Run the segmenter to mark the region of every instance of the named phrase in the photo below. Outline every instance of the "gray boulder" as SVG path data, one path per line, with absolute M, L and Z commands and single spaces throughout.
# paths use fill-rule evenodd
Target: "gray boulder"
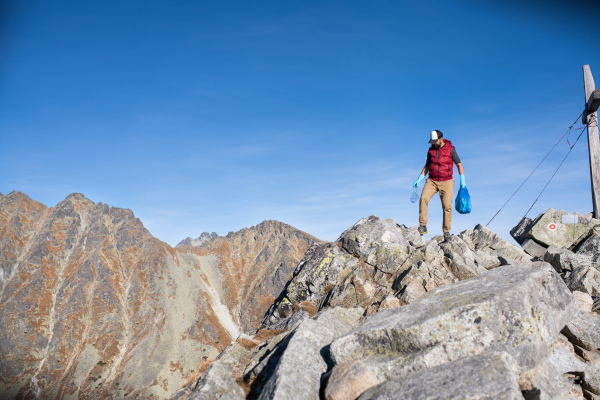
M 577 245 L 579 242 L 589 235 L 594 226 L 593 222 L 585 218 L 580 213 L 574 213 L 578 218 L 578 224 L 562 224 L 562 216 L 568 214 L 565 210 L 558 211 L 554 209 L 550 208 L 543 216 L 535 221 L 530 228 L 524 235 L 524 237 L 533 239 L 537 242 L 547 246 L 570 249 Z M 554 225 L 556 229 L 549 229 L 549 225 Z
M 583 241 L 577 250 L 577 254 L 589 256 L 596 267 L 600 262 L 600 234 L 595 229 L 590 236 Z
M 588 313 L 578 310 L 577 311 L 572 318 L 565 326 L 562 333 L 573 343 L 587 350 L 594 350 L 600 348 L 600 317 L 593 313 Z
M 598 296 L 600 293 L 600 271 L 590 266 L 581 266 L 573 267 L 573 271 L 569 272 L 565 277 L 565 282 L 571 291 L 580 291 L 593 296 Z
M 592 256 L 584 253 L 574 253 L 570 250 L 552 247 L 549 247 L 543 257 L 543 260 L 549 263 L 560 273 L 567 271 L 572 271 L 577 268 L 582 267 L 592 266 Z
M 394 400 L 401 398 L 414 400 L 457 399 L 510 399 L 519 400 L 523 399 L 516 377 L 514 361 L 508 354 L 491 352 L 463 358 L 444 365 L 409 374 L 399 379 L 389 380 L 366 391 L 358 399 L 363 400 Z
M 471 279 L 436 289 L 422 296 L 412 303 L 394 310 L 383 310 L 368 318 L 357 327 L 331 344 L 332 358 L 337 364 L 356 359 L 360 359 L 377 367 L 378 373 L 386 378 L 405 375 L 409 372 L 443 364 L 464 357 L 488 351 L 505 351 L 515 358 L 520 369 L 524 371 L 532 368 L 550 353 L 550 348 L 561 330 L 577 310 L 577 306 L 570 292 L 554 269 L 548 263 L 536 263 L 529 265 L 513 265 L 496 268 Z
M 367 217 L 360 220 L 354 225 L 343 233 L 337 241 L 342 244 L 343 249 L 363 260 L 370 265 L 376 266 L 380 270 L 387 273 L 394 273 L 404 262 L 409 256 L 411 252 L 411 245 L 408 239 L 404 235 L 403 229 L 392 219 L 384 219 L 374 216 Z
M 291 336 L 283 353 L 279 359 L 275 369 L 266 382 L 259 397 L 260 400 L 271 399 L 319 399 L 319 388 L 322 374 L 327 370 L 328 364 L 323 354 L 323 348 L 340 335 L 352 328 L 358 321 L 362 314 L 362 309 L 344 309 L 339 307 L 322 311 L 313 319 L 306 320 L 297 327 Z

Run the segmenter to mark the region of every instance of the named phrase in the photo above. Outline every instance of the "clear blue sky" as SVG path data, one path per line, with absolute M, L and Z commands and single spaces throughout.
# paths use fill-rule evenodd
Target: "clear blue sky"
M 439 129 L 454 143 L 463 162 L 474 211 L 465 216 L 454 213 L 453 233 L 487 222 L 584 108 L 582 65 L 589 64 L 600 86 L 600 48 L 594 27 L 600 20 L 600 7 L 581 2 L 479 1 L 31 1 L 3 1 L 0 12 L 0 193 L 18 190 L 51 207 L 73 192 L 80 192 L 96 202 L 132 209 L 153 235 L 173 245 L 187 236 L 197 237 L 202 231 L 215 231 L 222 235 L 271 219 L 283 221 L 325 240 L 332 240 L 360 218 L 373 214 L 418 226 L 418 206 L 409 202 L 412 184 L 424 164 L 430 130 Z M 585 135 L 531 213 L 535 215 L 551 207 L 586 213 L 592 210 Z M 489 227 L 508 239 L 510 230 L 521 218 L 569 148 L 564 141 Z M 433 198 L 430 209 L 429 233 L 441 234 L 440 198 Z

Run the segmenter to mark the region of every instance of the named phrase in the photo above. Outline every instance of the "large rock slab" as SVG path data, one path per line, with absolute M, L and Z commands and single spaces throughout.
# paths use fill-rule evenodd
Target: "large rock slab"
M 324 347 L 337 337 L 350 329 L 355 325 L 362 314 L 362 309 L 346 309 L 338 307 L 322 311 L 313 319 L 304 320 L 295 330 L 278 362 L 277 366 L 266 383 L 260 395 L 259 400 L 274 399 L 319 399 L 319 392 L 321 376 L 327 369 L 328 364 L 322 353 Z
M 515 373 L 514 361 L 507 353 L 485 353 L 479 355 L 463 358 L 450 363 L 410 374 L 397 380 L 390 380 L 368 390 L 359 397 L 360 400 L 395 400 L 399 398 L 415 400 L 470 399 L 468 400 L 485 399 L 523 399 Z
M 538 242 L 547 246 L 570 249 L 576 245 L 589 235 L 594 225 L 592 221 L 585 218 L 580 213 L 574 213 L 578 218 L 578 224 L 562 224 L 562 216 L 568 214 L 565 210 L 558 211 L 554 209 L 550 208 L 543 216 L 535 221 L 530 228 L 524 235 L 524 237 L 533 239 Z M 549 225 L 554 225 L 557 229 L 549 229 Z
M 490 351 L 505 351 L 514 357 L 520 370 L 529 370 L 549 354 L 551 346 L 562 329 L 578 309 L 575 300 L 561 278 L 549 264 L 540 262 L 527 265 L 509 265 L 490 270 L 474 278 L 436 289 L 422 296 L 412 303 L 394 310 L 383 310 L 368 318 L 354 329 L 331 344 L 331 355 L 336 364 L 358 359 L 377 366 L 379 375 L 387 378 L 405 375 L 409 372 L 444 364 L 457 359 Z

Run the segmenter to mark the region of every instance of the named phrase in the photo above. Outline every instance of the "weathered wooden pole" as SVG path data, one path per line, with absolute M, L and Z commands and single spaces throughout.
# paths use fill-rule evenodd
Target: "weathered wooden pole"
M 589 123 L 587 130 L 588 132 L 588 144 L 592 192 L 593 210 L 593 216 L 598 219 L 600 216 L 600 148 L 597 117 L 597 110 L 600 103 L 600 90 L 595 90 L 595 85 L 592 74 L 588 65 L 584 65 L 583 68 L 585 95 L 585 109 L 583 117 L 583 123 Z

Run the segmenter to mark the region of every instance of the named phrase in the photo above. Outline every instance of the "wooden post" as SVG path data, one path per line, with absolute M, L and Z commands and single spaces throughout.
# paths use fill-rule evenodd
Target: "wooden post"
M 588 128 L 588 143 L 591 181 L 592 189 L 593 213 L 594 218 L 598 219 L 600 215 L 600 148 L 598 127 L 597 118 L 597 112 L 593 107 L 597 105 L 595 89 L 595 85 L 592 74 L 588 65 L 583 65 L 585 96 L 585 102 L 584 123 L 589 123 Z

